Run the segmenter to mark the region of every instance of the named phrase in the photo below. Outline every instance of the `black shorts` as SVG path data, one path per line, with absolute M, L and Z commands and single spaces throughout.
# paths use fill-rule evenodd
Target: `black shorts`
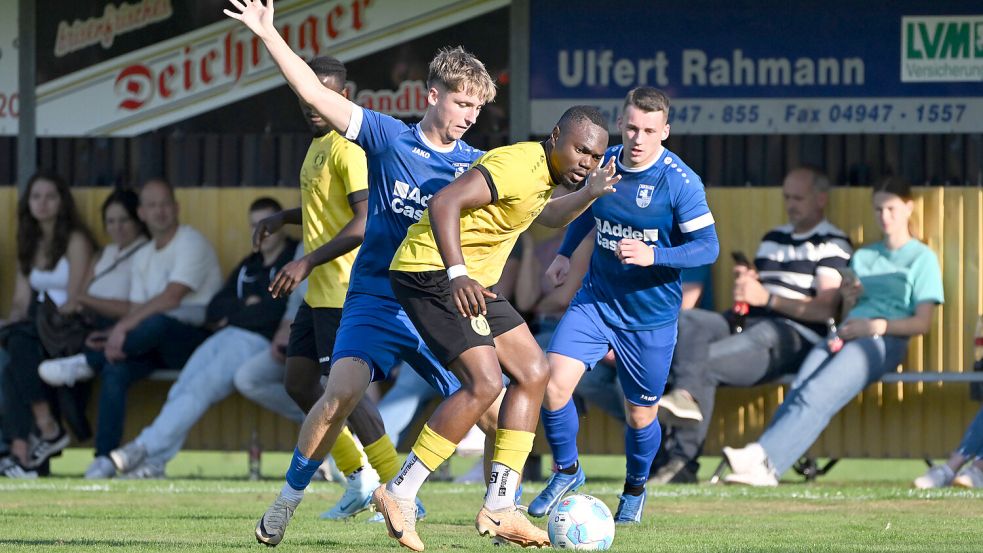
M 484 345 L 494 346 L 494 338 L 523 324 L 524 320 L 507 300 L 500 296 L 494 299 L 486 299 L 487 315 L 473 318 L 462 317 L 450 293 L 450 283 L 445 270 L 416 272 L 390 271 L 390 281 L 397 300 L 405 311 L 424 341 L 440 362 L 446 366 L 468 349 Z
M 304 357 L 312 360 L 322 368 L 322 373 L 326 374 L 329 368 L 337 331 L 340 325 L 342 309 L 338 308 L 312 308 L 305 301 L 301 305 L 290 328 L 290 334 L 286 353 L 286 357 Z

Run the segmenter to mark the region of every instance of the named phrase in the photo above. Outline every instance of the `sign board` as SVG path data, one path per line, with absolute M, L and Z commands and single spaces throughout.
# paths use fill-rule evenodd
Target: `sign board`
M 615 127 L 627 91 L 638 85 L 653 85 L 666 91 L 672 99 L 671 122 L 674 133 L 727 134 L 772 133 L 942 133 L 983 131 L 983 4 L 954 0 L 877 2 L 861 3 L 851 0 L 754 1 L 668 0 L 657 3 L 640 0 L 626 0 L 601 10 L 590 0 L 540 0 L 531 3 L 531 101 L 533 133 L 547 134 L 563 110 L 573 104 L 586 103 L 600 106 Z

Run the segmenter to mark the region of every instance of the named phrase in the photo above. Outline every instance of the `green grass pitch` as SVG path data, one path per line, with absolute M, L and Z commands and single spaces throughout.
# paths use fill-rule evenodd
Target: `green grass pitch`
M 805 484 L 789 476 L 781 487 L 767 490 L 704 485 L 652 487 L 642 525 L 618 528 L 612 551 L 667 552 L 871 551 L 876 552 L 983 551 L 983 490 L 912 491 L 909 481 L 925 469 L 919 461 L 845 461 L 818 484 Z M 95 552 L 163 551 L 197 552 L 266 551 L 253 537 L 254 525 L 282 484 L 281 474 L 288 462 L 287 454 L 267 453 L 263 456 L 264 481 L 245 481 L 246 455 L 184 452 L 168 466 L 169 480 L 88 482 L 79 478 L 91 453 L 73 449 L 54 462 L 55 477 L 33 481 L 0 480 L 0 552 L 90 551 Z M 339 484 L 315 482 L 276 552 L 371 551 L 402 551 L 380 525 L 367 523 L 368 513 L 348 522 L 324 522 L 316 517 L 342 495 Z M 428 551 L 495 551 L 490 542 L 476 535 L 472 521 L 483 497 L 483 486 L 437 482 L 426 485 L 421 495 L 430 514 L 418 527 Z M 616 457 L 588 457 L 583 460 L 589 477 L 585 491 L 602 499 L 615 510 L 624 461 Z M 454 459 L 451 472 L 462 473 L 474 460 Z M 527 503 L 543 484 L 528 483 L 524 498 Z M 717 460 L 708 459 L 702 475 L 705 479 Z

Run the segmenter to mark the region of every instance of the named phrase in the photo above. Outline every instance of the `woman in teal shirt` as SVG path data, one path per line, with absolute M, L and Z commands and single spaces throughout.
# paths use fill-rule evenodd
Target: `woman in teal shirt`
M 809 449 L 835 414 L 868 385 L 895 369 L 905 356 L 909 338 L 928 333 L 936 306 L 943 303 L 942 275 L 936 256 L 926 245 L 913 237 L 909 229 L 909 222 L 914 207 L 910 187 L 898 177 L 889 177 L 874 188 L 873 202 L 876 219 L 883 233 L 883 240 L 856 250 L 850 265 L 860 280 L 845 277 L 840 289 L 846 317 L 837 334 L 844 342 L 841 350 L 833 353 L 827 341 L 817 343 L 805 359 L 788 395 L 759 441 L 740 449 L 724 448 L 724 453 L 733 471 L 725 480 L 730 483 L 775 487 L 780 476 Z

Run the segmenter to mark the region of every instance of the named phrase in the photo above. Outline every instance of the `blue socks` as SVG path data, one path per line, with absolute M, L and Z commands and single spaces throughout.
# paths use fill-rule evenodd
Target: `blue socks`
M 633 486 L 644 486 L 648 479 L 651 466 L 661 444 L 662 431 L 657 419 L 648 426 L 638 429 L 633 428 L 626 424 L 625 435 L 626 465 L 626 484 Z
M 576 441 L 579 430 L 579 419 L 573 399 L 556 411 L 549 411 L 544 408 L 541 409 L 541 415 L 546 437 L 551 448 L 555 463 L 559 469 L 568 468 L 576 463 L 578 458 L 578 453 Z M 648 472 L 646 468 L 646 477 Z
M 314 460 L 308 459 L 300 453 L 299 449 L 295 448 L 290 464 L 286 474 L 286 480 L 288 485 L 295 490 L 302 491 L 309 485 L 313 476 L 322 462 L 322 459 Z

